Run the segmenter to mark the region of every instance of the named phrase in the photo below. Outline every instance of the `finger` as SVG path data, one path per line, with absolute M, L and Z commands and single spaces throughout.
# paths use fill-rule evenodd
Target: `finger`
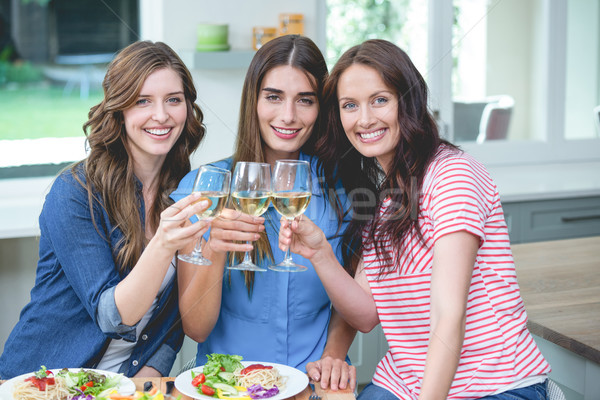
M 266 218 L 262 217 L 255 217 L 237 210 L 232 209 L 228 208 L 224 208 L 219 218 L 230 220 L 245 222 L 255 224 L 263 224 Z
M 164 217 L 169 218 L 175 217 L 180 212 L 190 205 L 197 201 L 201 197 L 202 197 L 200 193 L 194 192 L 175 203 L 163 211 Z
M 209 207 L 211 203 L 208 199 L 200 197 L 196 201 L 189 204 L 183 209 L 178 209 L 178 206 L 174 205 L 164 211 L 161 215 L 161 220 L 167 222 L 175 221 L 176 222 L 181 223 L 190 219 L 193 215 L 197 216 L 201 214 Z M 173 208 L 177 211 L 174 215 Z
M 314 381 L 317 382 L 321 379 L 320 366 L 320 362 L 316 361 L 318 362 L 312 362 L 308 363 L 306 367 L 308 376 Z
M 236 243 L 218 240 L 209 240 L 208 244 L 212 250 L 222 252 L 245 252 L 253 250 L 253 245 L 244 243 Z
M 322 389 L 326 389 L 328 388 L 331 377 L 331 365 L 328 363 L 324 364 L 322 364 L 321 376 L 320 381 L 320 385 Z
M 216 228 L 213 224 L 213 228 L 211 232 L 211 237 L 219 240 L 228 241 L 256 241 L 260 238 L 260 234 L 255 232 L 245 232 L 236 230 L 232 230 Z
M 351 390 L 354 391 L 356 390 L 357 375 L 356 367 L 352 365 L 350 365 L 349 368 L 349 382 Z
M 257 233 L 255 232 L 263 232 L 265 229 L 263 222 L 248 222 L 239 220 L 235 220 L 225 219 L 220 217 L 213 220 L 213 227 L 224 230 Z
M 331 390 L 345 389 L 347 385 L 348 377 L 348 368 L 346 362 L 335 363 L 335 367 L 332 371 L 331 384 Z

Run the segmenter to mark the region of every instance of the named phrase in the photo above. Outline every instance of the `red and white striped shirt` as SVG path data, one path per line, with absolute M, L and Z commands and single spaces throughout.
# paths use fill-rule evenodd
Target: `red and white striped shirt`
M 437 239 L 452 232 L 467 231 L 481 238 L 472 277 L 467 306 L 466 331 L 459 365 L 447 399 L 469 399 L 478 398 L 504 390 L 516 382 L 546 375 L 551 370 L 526 327 L 527 317 L 517 282 L 506 223 L 495 184 L 483 166 L 467 154 L 443 147 L 438 153 L 426 172 L 420 197 L 419 224 L 425 245 L 412 235 L 399 259 L 391 249 L 389 240 L 383 240 L 386 257 L 379 261 L 369 236 L 363 233 L 365 271 L 377 308 L 381 324 L 390 348 L 378 365 L 372 383 L 390 390 L 402 399 L 417 399 L 421 388 L 430 333 L 430 286 L 433 261 L 433 248 Z M 377 277 L 382 266 L 392 272 Z M 389 206 L 389 200 L 382 205 L 382 214 Z

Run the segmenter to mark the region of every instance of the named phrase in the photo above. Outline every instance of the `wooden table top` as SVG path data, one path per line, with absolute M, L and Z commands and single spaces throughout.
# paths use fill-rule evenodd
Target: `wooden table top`
M 585 238 L 520 244 L 512 245 L 518 281 L 529 319 L 528 326 L 531 332 L 547 340 L 565 348 L 600 365 L 600 236 Z
M 350 389 L 335 391 L 336 392 L 328 390 L 324 391 L 316 383 L 315 388 L 317 394 L 321 396 L 322 400 L 354 400 L 356 399 L 353 393 Z M 144 383 L 149 381 L 153 383 L 154 386 L 158 386 L 162 393 L 166 393 L 166 383 L 169 381 L 173 381 L 176 379 L 172 377 L 165 377 L 161 378 L 130 378 L 136 384 L 136 390 L 143 391 Z M 307 387 L 304 391 L 294 396 L 287 399 L 288 400 L 308 400 L 311 393 L 310 389 Z M 181 400 L 192 400 L 190 396 L 183 395 L 177 391 L 175 387 L 171 395 L 174 395 L 174 399 L 181 395 Z M 0 384 L 4 383 L 4 381 L 0 380 Z
M 315 387 L 317 394 L 321 396 L 323 400 L 356 400 L 353 392 L 348 389 L 346 390 L 341 390 L 334 392 L 329 390 L 323 391 L 317 383 Z M 175 378 L 132 378 L 132 380 L 136 385 L 137 390 L 143 390 L 144 382 L 151 381 L 155 385 L 159 385 L 160 390 L 164 393 L 166 392 L 166 381 L 175 381 Z M 310 389 L 308 387 L 303 391 L 287 400 L 308 400 L 311 393 Z M 181 400 L 191 400 L 192 398 L 180 394 L 175 387 L 172 393 L 175 397 L 181 395 Z

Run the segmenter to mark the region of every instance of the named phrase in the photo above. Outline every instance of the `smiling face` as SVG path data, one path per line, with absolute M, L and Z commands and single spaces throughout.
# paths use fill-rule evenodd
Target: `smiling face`
M 339 79 L 337 90 L 341 121 L 345 132 L 352 145 L 365 157 L 375 157 L 386 173 L 393 158 L 396 146 L 400 137 L 400 130 L 398 120 L 398 99 L 394 91 L 388 87 L 375 69 L 361 64 L 353 64 L 342 73 Z
M 266 143 L 264 150 L 267 162 L 273 164 L 278 159 L 297 159 L 300 149 L 309 138 L 318 115 L 319 107 L 315 90 L 304 72 L 296 68 L 287 65 L 273 68 L 264 76 L 258 97 L 257 106 L 257 111 L 262 140 Z
M 146 78 L 136 103 L 131 107 L 123 111 L 124 122 L 127 135 L 129 147 L 137 164 L 163 162 L 166 156 L 180 136 L 186 122 L 187 112 L 182 80 L 176 72 L 169 68 L 163 68 L 155 71 Z

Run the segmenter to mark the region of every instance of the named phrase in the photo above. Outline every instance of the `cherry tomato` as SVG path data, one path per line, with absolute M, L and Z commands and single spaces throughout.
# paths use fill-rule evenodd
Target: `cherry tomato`
M 193 378 L 192 383 L 192 384 L 194 387 L 198 387 L 200 384 L 204 383 L 206 379 L 204 374 L 202 373 Z
M 203 394 L 208 396 L 212 396 L 215 394 L 215 390 L 212 388 L 202 383 L 201 390 Z

